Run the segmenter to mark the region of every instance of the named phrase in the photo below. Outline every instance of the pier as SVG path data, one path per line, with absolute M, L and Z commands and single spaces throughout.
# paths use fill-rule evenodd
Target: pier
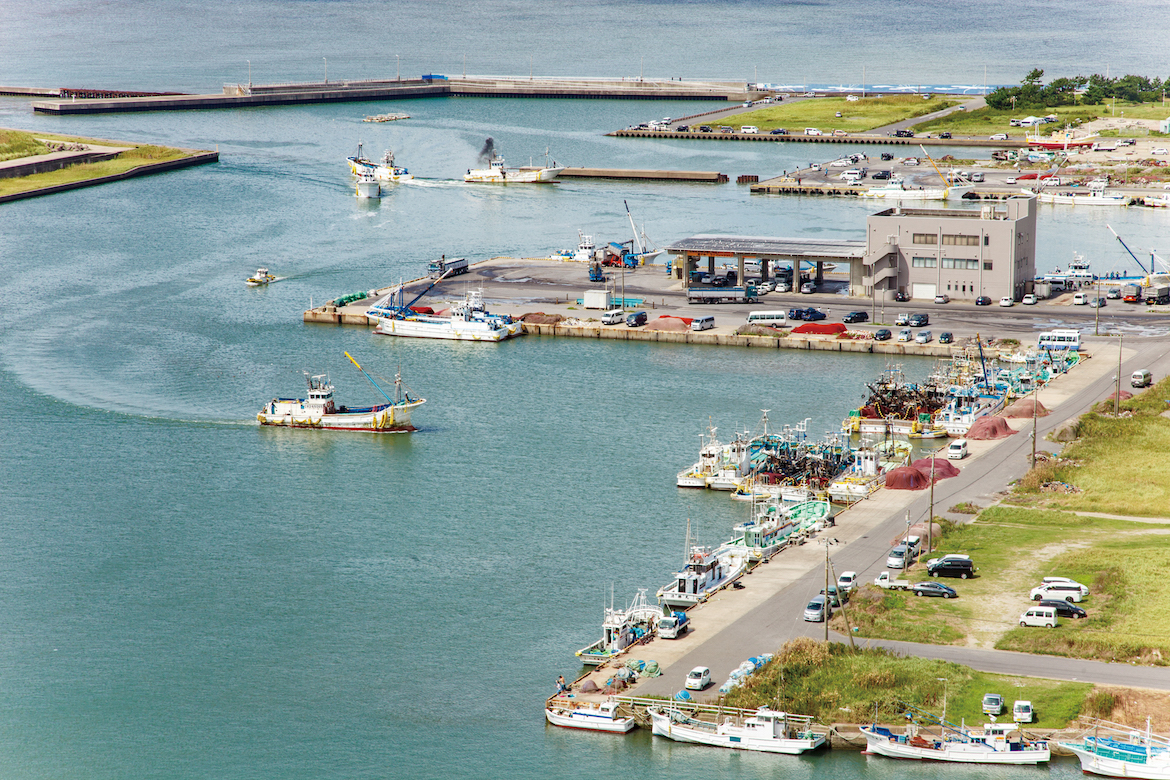
M 414 99 L 437 97 L 480 97 L 744 101 L 763 94 L 748 90 L 746 82 L 721 82 L 627 79 L 530 78 L 481 76 L 455 77 L 429 75 L 416 79 L 349 80 L 256 85 L 252 84 L 225 85 L 221 94 L 134 93 L 102 89 L 63 89 L 6 93 L 58 97 L 33 103 L 34 112 L 61 115 L 177 110 L 197 110 L 319 103 Z
M 692 182 L 725 183 L 729 181 L 728 175 L 719 172 L 703 171 L 678 171 L 656 170 L 618 169 L 586 168 L 566 168 L 558 175 L 562 178 L 589 178 L 623 180 L 687 181 Z
M 885 145 L 965 146 L 1000 149 L 1005 148 L 1026 148 L 1029 142 L 1022 139 L 994 140 L 983 138 L 960 138 L 946 139 L 919 137 L 909 138 L 875 134 L 819 135 L 806 135 L 797 133 L 777 134 L 766 133 L 712 132 L 634 129 L 622 129 L 606 134 L 615 137 L 633 137 L 667 139 L 734 141 L 765 143 L 799 143 Z

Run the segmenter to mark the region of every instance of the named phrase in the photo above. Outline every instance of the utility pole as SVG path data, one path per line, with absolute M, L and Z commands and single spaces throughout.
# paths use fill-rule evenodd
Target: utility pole
M 932 453 L 931 458 L 930 483 L 930 491 L 928 521 L 928 538 L 927 553 L 932 552 L 932 547 L 933 539 L 932 537 L 933 523 L 934 490 L 935 474 L 935 464 L 938 453 L 942 451 L 942 447 Z
M 1037 441 L 1038 435 L 1037 425 L 1038 421 L 1037 415 L 1038 397 L 1038 383 L 1033 380 L 1033 414 L 1032 419 L 1033 423 L 1032 430 L 1032 443 L 1031 468 L 1035 470 L 1036 464 Z
M 1116 383 L 1115 398 L 1115 418 L 1119 417 L 1119 408 L 1121 387 L 1122 355 L 1123 335 L 1119 333 L 1119 351 Z
M 1098 277 L 1097 284 L 1097 301 L 1095 307 L 1095 335 L 1099 335 L 1099 321 L 1100 307 L 1101 281 Z
M 829 590 L 829 552 L 830 540 L 826 538 L 824 541 L 825 549 L 825 565 L 824 576 L 825 580 L 824 623 L 824 641 L 828 643 L 829 625 L 829 619 L 831 612 L 831 598 Z

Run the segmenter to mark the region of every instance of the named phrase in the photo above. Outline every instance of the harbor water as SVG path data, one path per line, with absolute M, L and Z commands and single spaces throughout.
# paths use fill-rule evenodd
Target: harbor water
M 571 165 L 774 174 L 826 156 L 818 146 L 607 139 L 602 133 L 637 121 L 706 110 L 707 104 L 612 101 L 429 100 L 254 110 L 56 118 L 32 115 L 27 100 L 0 98 L 0 126 L 221 150 L 220 164 L 0 206 L 1 370 L 8 414 L 0 430 L 0 619 L 0 777 L 152 778 L 559 777 L 935 777 L 942 772 L 843 752 L 797 759 L 744 755 L 664 743 L 640 731 L 625 738 L 548 729 L 540 707 L 558 675 L 577 671 L 573 651 L 597 638 L 603 607 L 665 583 L 681 560 L 688 521 L 693 539 L 717 544 L 748 511 L 722 494 L 678 491 L 673 476 L 696 459 L 700 433 L 713 424 L 725 440 L 768 413 L 774 426 L 809 420 L 810 435 L 833 431 L 885 364 L 883 357 L 526 337 L 499 345 L 388 339 L 359 328 L 305 326 L 299 315 L 310 303 L 420 275 L 427 261 L 446 256 L 540 255 L 576 244 L 578 228 L 602 241 L 629 239 L 623 199 L 659 245 L 699 232 L 859 239 L 871 203 L 753 196 L 736 185 L 580 182 L 529 188 L 475 188 L 459 182 L 489 135 L 512 165 L 552 157 Z M 76 3 L 16 1 L 0 30 L 0 72 L 22 84 L 215 91 L 222 81 L 240 81 L 247 49 L 233 50 L 229 75 L 226 48 L 250 39 L 280 73 L 264 80 L 295 80 L 326 39 L 352 78 L 394 66 L 393 52 L 354 55 L 354 35 L 383 5 L 273 2 L 205 5 L 215 31 L 166 3 L 116 4 L 97 11 Z M 379 396 L 342 355 L 347 350 L 378 378 L 402 376 L 428 403 L 415 412 L 416 434 L 384 436 L 259 428 L 253 415 L 268 399 L 302 393 L 303 371 L 331 373 L 340 404 L 374 403 Z M 421 65 L 423 46 L 480 24 L 571 27 L 573 9 L 532 12 L 491 3 L 457 15 L 390 5 L 418 26 L 411 72 L 455 67 L 456 47 L 439 48 L 446 60 Z M 1041 208 L 1040 268 L 1064 265 L 1079 250 L 1102 272 L 1126 267 L 1101 215 L 1074 214 Z M 360 140 L 372 159 L 389 147 L 418 178 L 372 203 L 357 203 L 344 161 Z M 645 6 L 685 31 L 727 11 L 734 31 L 748 29 L 752 5 Z M 1107 219 L 1135 247 L 1157 246 L 1166 215 L 1131 208 Z M 956 778 L 1076 775 L 1074 763 L 1057 761 L 1049 769 L 946 769 Z M 517 36 L 478 70 L 519 72 L 530 51 Z M 748 62 L 692 62 L 697 75 L 743 75 Z M 612 75 L 569 47 L 562 73 Z M 261 265 L 288 279 L 258 290 L 242 284 Z M 908 81 L 931 60 L 891 63 L 888 81 Z M 415 118 L 383 125 L 363 124 L 362 117 L 393 110 Z M 970 35 L 983 23 L 959 17 L 953 34 Z M 807 24 L 820 17 L 799 4 L 785 7 Z M 975 79 L 946 69 L 928 74 L 936 81 Z M 1023 65 L 1010 58 L 999 81 L 1015 80 Z M 850 78 L 827 63 L 818 81 Z M 911 359 L 906 373 L 922 377 L 931 364 Z M 52 34 L 34 37 L 37 20 L 52 19 Z M 849 3 L 847 13 L 867 19 L 869 4 Z

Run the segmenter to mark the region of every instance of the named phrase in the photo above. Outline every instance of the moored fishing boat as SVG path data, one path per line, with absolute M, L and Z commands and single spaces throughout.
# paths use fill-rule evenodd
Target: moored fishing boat
M 689 468 L 679 472 L 676 481 L 678 487 L 706 489 L 709 485 L 709 480 L 716 469 L 723 450 L 723 445 L 717 440 L 715 435 L 717 430 L 714 426 L 709 426 L 705 434 L 700 434 L 700 449 L 699 460 Z
M 463 300 L 453 305 L 448 313 L 443 315 L 414 312 L 407 306 L 392 303 L 393 295 L 402 295 L 399 289 L 377 301 L 367 312 L 367 316 L 379 320 L 374 333 L 381 335 L 471 341 L 497 342 L 515 337 L 522 333 L 520 324 L 507 315 L 494 315 L 488 312 L 484 304 L 481 290 L 470 290 Z
M 1078 742 L 1059 742 L 1060 746 L 1069 750 L 1079 759 L 1083 773 L 1109 777 L 1136 778 L 1143 780 L 1170 780 L 1170 738 L 1152 733 L 1148 718 L 1145 731 L 1140 732 L 1124 725 L 1105 721 L 1096 721 Z
M 987 723 L 980 729 L 969 729 L 949 724 L 943 724 L 943 736 L 921 733 L 916 723 L 910 723 L 902 734 L 897 734 L 883 726 L 872 725 L 859 728 L 867 740 L 867 752 L 892 758 L 975 764 L 1000 764 L 1021 765 L 1045 763 L 1050 760 L 1050 750 L 1047 742 L 1042 740 L 1030 741 L 1025 739 L 1014 723 Z
M 685 609 L 700 603 L 741 576 L 746 568 L 748 556 L 744 549 L 715 549 L 708 547 L 694 546 L 689 548 L 688 560 L 671 582 L 659 589 L 656 594 L 661 604 L 667 607 Z
M 646 589 L 640 589 L 638 596 L 626 609 L 615 609 L 612 605 L 604 611 L 602 638 L 575 653 L 584 665 L 593 666 L 603 664 L 654 631 L 658 620 L 663 614 L 661 607 L 648 603 L 645 597 Z
M 546 718 L 551 724 L 562 727 L 613 733 L 627 733 L 636 726 L 634 719 L 628 716 L 621 716 L 618 712 L 618 704 L 614 702 L 604 702 L 597 706 L 576 703 L 564 698 L 557 697 L 551 700 L 545 710 Z
M 1115 192 L 1108 192 L 1104 182 L 1090 182 L 1088 192 L 1078 191 L 1041 191 L 1037 196 L 1038 202 L 1045 204 L 1082 205 L 1089 206 L 1128 206 L 1131 202 L 1130 196 Z
M 277 398 L 272 400 L 258 413 L 257 418 L 262 425 L 287 427 L 379 432 L 410 432 L 417 429 L 411 424 L 411 411 L 425 403 L 425 399 L 414 398 L 402 383 L 400 373 L 395 376 L 395 399 L 386 394 L 349 354 L 344 353 L 388 402 L 368 407 L 349 407 L 336 405 L 333 396 L 334 388 L 327 375 L 305 375 L 308 386 L 308 397 L 304 399 Z
M 652 733 L 675 741 L 724 748 L 793 755 L 815 750 L 825 744 L 825 735 L 812 730 L 811 717 L 773 711 L 764 706 L 738 721 L 728 718 L 721 723 L 700 720 L 692 717 L 675 707 L 648 710 L 652 721 Z

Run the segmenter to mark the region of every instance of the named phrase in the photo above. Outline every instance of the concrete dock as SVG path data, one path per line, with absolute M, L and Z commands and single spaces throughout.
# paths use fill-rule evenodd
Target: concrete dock
M 589 168 L 566 168 L 558 176 L 562 178 L 589 178 L 625 180 L 689 181 L 694 182 L 723 183 L 729 182 L 729 177 L 725 173 L 706 171 L 679 171 L 657 170 L 617 169 Z
M 906 138 L 876 134 L 818 135 L 814 136 L 795 133 L 776 135 L 766 132 L 758 133 L 720 132 L 714 130 L 710 132 L 632 129 L 622 129 L 606 134 L 615 137 L 663 138 L 674 139 L 785 143 L 805 143 L 867 145 L 881 144 L 886 145 L 966 146 L 998 149 L 1003 148 L 1023 148 L 1028 146 L 1027 140 L 1019 139 L 998 140 L 967 138 L 946 139 L 919 137 Z

